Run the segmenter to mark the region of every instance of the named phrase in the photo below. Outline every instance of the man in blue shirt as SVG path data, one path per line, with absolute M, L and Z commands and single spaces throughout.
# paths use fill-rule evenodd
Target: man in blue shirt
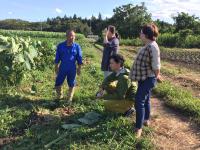
M 57 77 L 56 75 L 55 87 L 57 94 L 57 98 L 58 100 L 62 98 L 62 92 L 61 88 L 63 83 L 66 78 L 69 88 L 67 99 L 71 104 L 73 97 L 75 89 L 76 77 L 76 72 L 79 76 L 81 74 L 82 56 L 82 52 L 81 48 L 78 44 L 74 42 L 75 40 L 75 32 L 72 30 L 70 30 L 70 31 L 66 33 L 67 39 L 67 40 L 61 43 L 57 46 L 55 61 L 55 70 Z M 76 61 L 78 65 L 78 69 L 76 66 Z

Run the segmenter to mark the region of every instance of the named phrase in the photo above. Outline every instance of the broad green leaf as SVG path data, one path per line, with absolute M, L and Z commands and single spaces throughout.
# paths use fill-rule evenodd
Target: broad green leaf
M 25 65 L 28 70 L 31 70 L 31 65 L 28 58 L 25 58 Z
M 0 35 L 0 43 L 2 44 L 6 44 L 8 41 L 8 37 L 7 37 Z
M 1 45 L 0 46 L 0 52 L 1 52 L 7 49 L 7 46 Z
M 5 71 L 9 72 L 8 71 L 11 69 L 7 66 L 4 66 Z
M 77 124 L 65 124 L 61 126 L 63 127 L 61 128 L 69 130 L 71 129 L 83 127 L 81 125 Z
M 30 46 L 29 49 L 29 53 L 32 58 L 34 58 L 38 56 L 38 53 L 36 49 L 32 46 Z
M 87 125 L 91 125 L 97 122 L 98 122 L 99 119 L 95 119 L 91 120 L 93 119 L 83 118 L 79 118 L 78 121 L 82 123 Z
M 25 62 L 24 55 L 21 53 L 16 56 L 17 61 L 21 63 Z
M 101 116 L 101 115 L 95 112 L 88 112 L 88 114 L 87 112 L 83 118 L 79 118 L 78 121 L 82 123 L 87 125 L 91 125 L 99 121 L 99 120 Z
M 18 52 L 19 44 L 16 44 L 16 42 L 14 38 L 12 36 L 11 41 L 11 50 L 13 53 L 17 53 Z
M 42 44 L 42 42 L 41 41 L 37 41 L 37 43 L 40 47 Z
M 24 52 L 25 60 L 31 61 L 29 62 L 34 63 L 33 57 L 26 51 Z
M 96 119 L 100 117 L 101 117 L 101 115 L 95 112 L 89 112 L 85 114 L 85 118 L 92 119 Z

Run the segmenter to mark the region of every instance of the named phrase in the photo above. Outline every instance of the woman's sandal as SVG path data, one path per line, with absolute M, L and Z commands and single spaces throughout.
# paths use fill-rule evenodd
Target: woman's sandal
M 143 124 L 145 124 L 143 125 L 149 127 L 150 125 L 150 121 L 149 120 L 145 120 Z
M 138 140 L 141 136 L 142 134 L 142 129 L 135 129 L 135 136 Z

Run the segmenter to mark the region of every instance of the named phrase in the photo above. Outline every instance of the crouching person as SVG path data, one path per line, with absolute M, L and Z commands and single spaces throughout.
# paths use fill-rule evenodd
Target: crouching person
M 81 48 L 78 44 L 74 42 L 75 40 L 75 32 L 72 30 L 71 30 L 66 33 L 67 39 L 67 40 L 61 43 L 57 46 L 56 56 L 55 59 L 55 70 L 57 77 L 56 75 L 55 87 L 57 94 L 57 100 L 60 100 L 62 97 L 62 85 L 65 80 L 66 78 L 67 80 L 67 81 L 69 89 L 67 98 L 69 105 L 72 101 L 75 89 L 76 78 L 76 74 L 80 75 L 81 71 L 82 59 L 82 52 Z M 76 63 L 78 64 L 78 68 L 75 66 L 77 66 Z
M 115 112 L 122 113 L 126 116 L 127 116 L 131 115 L 134 111 L 133 105 L 134 103 L 134 99 L 137 87 L 135 82 L 131 82 L 128 77 L 129 75 L 129 70 L 125 68 L 124 67 L 124 63 L 125 61 L 122 55 L 118 54 L 116 54 L 110 57 L 110 67 L 112 71 L 112 72 L 109 76 L 105 78 L 98 92 L 97 93 L 97 98 L 101 98 L 105 100 L 104 101 L 105 109 L 109 111 Z

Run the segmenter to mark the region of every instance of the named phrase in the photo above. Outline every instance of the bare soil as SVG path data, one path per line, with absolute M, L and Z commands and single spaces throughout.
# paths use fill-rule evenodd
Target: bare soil
M 153 136 L 152 140 L 155 145 L 156 145 L 156 149 L 161 150 L 200 150 L 200 128 L 186 117 L 180 114 L 173 110 L 166 107 L 163 102 L 159 100 L 156 98 L 152 98 L 152 116 L 151 127 L 152 127 L 154 131 L 152 136 Z

